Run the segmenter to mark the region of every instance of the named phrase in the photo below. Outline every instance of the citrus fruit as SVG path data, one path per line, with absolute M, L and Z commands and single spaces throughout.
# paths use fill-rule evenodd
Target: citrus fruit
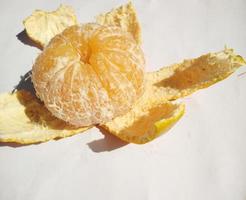
M 245 60 L 240 56 L 235 54 L 232 49 L 225 49 L 224 51 L 206 54 L 194 59 L 190 59 L 174 65 L 164 67 L 157 71 L 146 73 L 146 81 L 144 93 L 134 104 L 131 110 L 125 114 L 117 117 L 101 126 L 109 132 L 126 141 L 134 143 L 141 144 L 151 141 L 174 125 L 182 116 L 184 112 L 184 105 L 175 103 L 172 100 L 189 95 L 198 90 L 209 86 L 227 77 L 241 66 L 246 64 Z M 0 141 L 7 142 L 28 143 L 43 142 L 58 137 L 64 137 L 78 133 L 91 127 L 80 128 L 76 128 L 52 116 L 52 115 L 39 100 L 22 91 L 12 94 L 4 94 L 0 95 Z M 97 22 L 108 25 L 111 23 L 125 30 L 132 34 L 136 41 L 139 36 L 138 31 L 140 27 L 136 18 L 136 14 L 130 3 L 113 10 L 108 13 L 99 15 Z M 53 31 L 48 27 L 44 30 L 43 34 L 48 34 Z M 35 18 L 33 22 L 34 24 L 39 22 L 39 18 Z M 89 59 L 85 50 L 84 58 Z M 60 61 L 61 67 L 65 60 Z M 57 20 L 54 17 L 49 20 Z
M 26 18 L 23 22 L 26 31 L 29 37 L 36 42 L 42 46 L 43 46 L 47 45 L 50 40 L 56 35 L 60 33 L 66 28 L 73 25 L 77 24 L 77 20 L 76 16 L 72 7 L 63 5 L 59 5 L 61 6 L 56 10 L 52 12 L 50 12 L 39 10 L 35 10 L 32 14 L 32 15 Z
M 87 126 L 95 124 L 104 123 L 130 110 L 135 102 L 142 94 L 144 90 L 144 56 L 142 50 L 130 34 L 115 26 L 104 26 L 90 23 L 90 24 L 72 26 L 66 29 L 60 34 L 54 37 L 41 54 L 37 58 L 32 70 L 32 79 L 37 94 L 51 113 L 58 118 L 77 126 Z
M 8 93 L 0 94 L 0 142 L 13 142 L 25 144 L 41 142 L 47 141 L 56 138 L 60 138 L 67 137 L 86 130 L 91 127 L 83 128 L 77 128 L 58 119 L 54 117 L 40 101 L 30 93 L 26 91 L 22 90 L 23 91 L 18 91 L 12 94 Z

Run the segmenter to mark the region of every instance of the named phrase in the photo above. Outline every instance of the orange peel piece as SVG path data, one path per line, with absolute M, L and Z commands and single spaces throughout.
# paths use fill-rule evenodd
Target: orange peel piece
M 91 127 L 84 127 L 78 128 L 64 122 L 54 117 L 45 107 L 39 100 L 30 93 L 24 90 L 20 90 L 12 94 L 10 93 L 5 93 L 0 95 L 0 142 L 14 142 L 24 144 L 36 143 L 41 142 L 47 141 L 53 139 L 66 137 L 71 136 L 75 134 L 80 133 L 90 128 Z
M 185 111 L 185 107 L 184 104 L 176 104 L 171 102 L 164 99 L 152 99 L 148 97 L 147 92 L 142 99 L 134 106 L 132 110 L 125 115 L 118 117 L 102 126 L 105 129 L 116 136 L 123 140 L 131 143 L 142 144 L 146 143 L 156 138 L 171 128 L 183 115 Z
M 63 5 L 59 5 L 61 6 L 56 10 L 52 12 L 50 12 L 39 10 L 35 10 L 32 14 L 32 15 L 26 18 L 23 22 L 27 35 L 33 40 L 39 44 L 43 47 L 47 45 L 52 38 L 56 35 L 60 33 L 66 28 L 73 25 L 77 24 L 77 18 L 72 7 Z
M 109 12 L 102 14 L 101 14 L 96 17 L 96 22 L 102 25 L 112 25 L 121 27 L 121 29 L 130 33 L 131 33 L 139 45 L 141 42 L 141 29 L 140 24 L 137 17 L 136 11 L 132 3 L 133 2 L 130 2 L 117 8 L 113 9 Z
M 225 48 L 224 50 L 219 52 L 211 53 L 206 54 L 194 59 L 185 60 L 181 63 L 172 65 L 168 67 L 164 67 L 157 71 L 153 72 L 147 74 L 147 81 L 151 87 L 150 91 L 154 97 L 157 93 L 159 98 L 164 98 L 168 100 L 174 100 L 191 94 L 195 92 L 200 89 L 208 87 L 226 78 L 234 72 L 241 66 L 245 65 L 246 61 L 239 55 L 235 54 L 233 49 Z

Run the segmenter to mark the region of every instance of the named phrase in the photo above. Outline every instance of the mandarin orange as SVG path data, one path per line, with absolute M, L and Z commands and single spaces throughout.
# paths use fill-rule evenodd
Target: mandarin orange
M 76 126 L 86 126 L 106 122 L 129 111 L 138 98 L 142 95 L 144 88 L 144 56 L 142 50 L 133 38 L 131 34 L 123 31 L 118 27 L 112 26 L 104 26 L 90 23 L 90 24 L 71 26 L 53 38 L 36 60 L 32 70 L 32 79 L 37 94 L 51 113 L 55 116 Z

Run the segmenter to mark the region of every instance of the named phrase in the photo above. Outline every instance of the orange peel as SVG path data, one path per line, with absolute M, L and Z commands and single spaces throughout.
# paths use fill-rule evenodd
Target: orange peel
M 52 38 L 56 35 L 60 33 L 66 28 L 70 26 L 74 25 L 78 23 L 77 18 L 72 7 L 64 5 L 60 5 L 60 7 L 56 10 L 52 12 L 42 11 L 44 10 L 36 10 L 28 17 L 23 21 L 24 26 L 27 34 L 32 40 L 36 42 L 43 47 L 47 45 Z
M 118 26 L 123 30 L 128 32 L 131 33 L 139 45 L 141 42 L 141 29 L 140 24 L 138 20 L 136 11 L 132 3 L 133 2 L 130 2 L 126 4 L 113 9 L 109 12 L 102 14 L 98 15 L 96 18 L 96 22 L 103 25 L 110 25 Z
M 213 84 L 226 78 L 234 72 L 241 66 L 246 64 L 245 60 L 239 55 L 235 54 L 233 49 L 229 48 L 225 48 L 224 50 L 219 52 L 211 53 L 206 54 L 194 59 L 187 59 L 182 62 L 178 64 L 174 64 L 170 66 L 164 67 L 157 71 L 153 72 L 147 74 L 147 81 L 151 86 L 151 90 L 153 94 L 162 94 L 164 99 L 170 100 L 174 100 L 191 94 L 200 89 L 206 88 Z
M 111 133 L 123 140 L 131 143 L 142 144 L 146 143 L 156 138 L 165 132 L 173 126 L 183 115 L 185 111 L 185 107 L 184 104 L 178 104 L 158 98 L 153 100 L 151 97 L 143 97 L 133 108 L 132 110 L 125 115 L 118 117 L 111 121 L 101 126 Z
M 90 128 L 91 127 L 84 127 L 78 128 L 66 123 L 65 122 L 54 117 L 40 101 L 30 93 L 24 90 L 20 90 L 12 94 L 10 93 L 6 93 L 0 94 L 0 142 L 14 142 L 24 144 L 36 143 L 48 141 L 48 140 L 62 138 L 74 135 L 75 134 L 80 133 Z

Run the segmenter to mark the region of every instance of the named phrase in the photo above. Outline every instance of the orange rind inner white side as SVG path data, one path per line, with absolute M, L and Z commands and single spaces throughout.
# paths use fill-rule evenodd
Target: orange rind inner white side
M 139 45 L 141 42 L 141 29 L 140 24 L 138 20 L 136 11 L 132 3 L 133 2 L 130 2 L 126 4 L 111 10 L 112 11 L 102 14 L 98 15 L 96 18 L 96 22 L 103 25 L 112 25 L 121 27 L 121 29 L 130 33 L 131 33 Z
M 91 127 L 84 127 L 78 128 L 66 123 L 65 122 L 54 117 L 40 101 L 30 93 L 24 90 L 22 91 L 18 91 L 12 94 L 8 93 L 0 94 L 0 142 L 14 142 L 24 144 L 43 142 L 53 139 L 61 138 L 71 136 L 75 134 L 80 133 L 90 128 Z
M 70 26 L 74 25 L 78 23 L 77 18 L 72 7 L 64 5 L 60 5 L 60 7 L 56 10 L 52 12 L 49 12 L 41 10 L 36 10 L 28 17 L 23 21 L 24 26 L 28 36 L 33 40 L 43 47 L 47 45 L 52 38 L 56 35 L 60 33 L 66 28 Z

